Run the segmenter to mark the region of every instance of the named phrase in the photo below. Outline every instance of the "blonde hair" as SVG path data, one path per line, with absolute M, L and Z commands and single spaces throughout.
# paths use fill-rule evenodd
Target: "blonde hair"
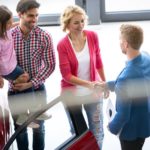
M 87 20 L 88 18 L 85 11 L 80 7 L 76 5 L 73 5 L 66 7 L 64 11 L 61 15 L 60 19 L 60 23 L 62 27 L 62 29 L 65 33 L 67 31 L 68 23 L 69 25 L 70 21 L 74 14 L 79 14 L 83 15 L 84 18 L 86 23 L 87 23 Z
M 120 30 L 121 34 L 130 45 L 133 49 L 135 49 L 139 50 L 141 46 L 141 45 L 143 42 L 143 32 L 142 28 L 136 25 L 128 24 L 123 24 L 122 26 L 121 24 Z

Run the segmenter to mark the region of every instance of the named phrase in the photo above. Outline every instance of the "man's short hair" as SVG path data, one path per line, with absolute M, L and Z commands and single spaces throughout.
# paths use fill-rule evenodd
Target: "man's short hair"
M 35 0 L 20 0 L 17 5 L 16 10 L 18 12 L 22 13 L 26 12 L 31 9 L 35 8 L 39 8 L 40 6 L 40 4 Z

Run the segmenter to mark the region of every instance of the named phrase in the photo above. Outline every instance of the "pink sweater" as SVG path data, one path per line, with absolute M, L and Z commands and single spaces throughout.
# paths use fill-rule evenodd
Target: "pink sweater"
M 70 78 L 72 75 L 77 76 L 78 64 L 78 62 L 75 54 L 70 42 L 68 38 L 68 35 L 67 35 L 62 39 L 60 40 L 57 46 L 58 53 L 59 57 L 59 61 L 60 71 L 62 75 L 61 85 L 63 89 L 63 87 L 66 87 L 75 86 L 69 83 Z M 85 33 L 87 37 L 88 47 L 89 45 L 90 61 L 90 80 L 93 81 L 98 80 L 99 76 L 98 77 L 97 69 L 99 69 L 103 67 L 103 64 L 101 58 L 99 44 L 98 37 L 96 33 L 92 31 L 90 31 L 84 30 Z
M 0 39 L 0 75 L 7 75 L 11 73 L 15 68 L 17 64 L 16 54 L 14 48 L 14 43 L 11 33 L 10 29 L 8 32 L 7 30 L 7 33 L 8 39 Z

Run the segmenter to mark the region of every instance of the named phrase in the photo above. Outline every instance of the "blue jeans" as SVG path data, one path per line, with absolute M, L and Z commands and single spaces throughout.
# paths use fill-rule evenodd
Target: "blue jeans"
M 43 101 L 43 105 L 46 104 L 46 94 L 45 87 L 46 86 L 42 85 L 37 89 L 35 89 L 31 88 L 21 92 L 15 92 L 9 91 L 9 101 L 10 111 L 11 111 L 14 122 L 15 131 L 18 127 L 20 126 L 15 123 L 17 118 L 19 114 L 15 111 L 16 108 L 21 107 L 22 112 L 23 111 L 25 111 L 29 108 L 28 103 L 28 102 L 33 100 L 34 101 L 38 100 Z M 44 121 L 37 121 L 36 124 L 37 122 L 40 126 L 39 128 L 35 129 L 33 129 L 33 150 L 44 150 L 45 144 L 45 130 Z M 29 149 L 28 146 L 29 145 L 28 138 L 27 128 L 25 128 L 17 137 L 16 139 L 17 141 L 18 150 L 27 150 Z M 16 101 L 18 106 L 19 107 L 16 107 Z M 23 105 L 22 107 L 22 102 L 24 102 Z M 34 103 L 33 107 L 35 105 Z M 30 108 L 31 110 L 31 105 Z M 24 94 L 26 95 L 23 95 Z
M 84 117 L 82 111 L 82 103 L 76 103 L 76 102 L 78 99 L 78 97 L 74 96 L 74 94 L 72 92 L 68 91 L 63 91 L 62 93 L 62 97 L 61 97 L 64 104 L 65 110 L 66 110 L 66 114 L 68 115 L 70 125 L 72 128 L 72 124 L 73 124 L 74 131 L 72 131 L 70 131 L 74 133 L 74 132 L 75 130 L 75 132 L 77 136 L 81 136 L 88 128 Z
M 20 75 L 24 73 L 24 71 L 21 67 L 17 66 L 16 67 L 11 73 L 7 75 L 3 75 L 4 78 L 8 80 L 16 80 Z
M 91 103 L 85 104 L 84 105 L 85 113 L 86 111 L 89 127 L 90 131 L 91 130 L 95 137 L 100 148 L 100 150 L 102 150 L 102 146 L 104 137 L 103 124 L 103 101 L 102 97 L 99 101 L 98 99 L 98 102 Z
M 39 122 L 35 122 L 37 123 L 41 126 L 40 127 L 35 129 L 33 129 L 33 150 L 44 150 L 45 144 L 45 130 L 44 121 L 37 121 Z M 16 139 L 17 143 L 18 150 L 29 150 L 28 146 L 29 146 L 28 136 L 27 129 L 26 127 L 17 137 Z M 20 126 L 14 123 L 15 129 L 15 130 Z
M 80 96 L 76 96 L 72 95 L 64 102 L 68 105 L 67 108 L 69 112 L 72 122 L 74 125 L 75 130 L 78 136 L 79 135 L 80 135 L 87 130 L 87 126 L 83 115 L 82 112 L 82 105 L 84 106 L 85 112 L 86 112 L 89 126 L 89 128 L 92 132 L 94 135 L 96 139 L 100 149 L 102 149 L 103 139 L 104 139 L 103 122 L 103 99 L 101 98 L 94 98 L 93 95 Z

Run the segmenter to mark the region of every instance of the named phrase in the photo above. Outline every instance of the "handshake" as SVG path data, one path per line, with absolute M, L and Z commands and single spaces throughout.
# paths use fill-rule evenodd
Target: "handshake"
M 110 97 L 109 96 L 109 90 L 106 82 L 101 81 L 99 82 L 95 82 L 93 85 L 93 89 L 95 93 L 100 94 L 98 93 L 103 93 L 103 97 L 106 98 Z

